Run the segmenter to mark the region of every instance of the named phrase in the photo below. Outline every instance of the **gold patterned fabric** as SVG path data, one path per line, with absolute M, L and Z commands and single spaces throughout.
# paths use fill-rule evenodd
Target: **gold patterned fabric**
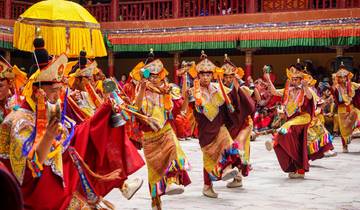
M 352 101 L 352 99 L 355 95 L 355 91 L 360 88 L 360 84 L 353 82 L 351 82 L 350 90 L 349 90 L 346 88 L 342 87 L 339 85 L 337 85 L 335 86 L 337 91 L 338 91 L 339 95 L 341 98 L 341 99 L 345 104 L 346 105 L 350 105 Z
M 185 155 L 180 146 L 176 136 L 169 123 L 164 128 L 157 132 L 148 132 L 144 133 L 144 137 L 143 146 L 149 173 L 148 178 L 149 176 L 149 184 L 154 184 L 159 181 L 165 174 L 166 170 L 169 166 L 169 165 L 173 160 L 184 159 Z
M 75 102 L 83 112 L 86 113 L 87 116 L 93 116 L 96 110 L 96 108 L 95 104 L 92 100 L 87 92 L 83 91 L 80 92 L 81 97 L 82 98 Z
M 230 149 L 233 143 L 233 139 L 231 138 L 230 134 L 225 126 L 223 125 L 220 129 L 218 134 L 214 140 L 209 144 L 204 147 L 201 148 L 201 149 L 203 153 L 203 164 L 206 171 L 209 172 L 220 171 L 217 169 L 220 159 L 221 159 L 224 152 L 225 151 Z
M 150 91 L 146 90 L 145 95 L 143 100 L 141 109 L 144 114 L 148 116 L 150 116 L 157 120 L 161 127 L 162 128 L 165 124 L 167 121 L 167 115 L 170 113 L 166 113 L 172 111 L 174 105 L 172 101 L 167 98 L 166 98 L 164 94 L 160 94 Z M 166 103 L 171 105 L 170 106 L 169 110 L 165 109 L 165 100 L 169 100 Z
M 237 73 L 237 68 L 235 66 L 228 64 L 230 63 L 226 63 L 221 67 L 224 71 L 224 74 L 227 75 L 233 75 Z
M 204 107 L 204 111 L 203 113 L 209 121 L 213 121 L 218 114 L 219 112 L 219 107 L 222 106 L 225 102 L 225 100 L 221 92 L 219 85 L 216 83 L 210 83 L 209 87 L 205 88 L 201 87 L 201 96 L 202 104 Z M 224 86 L 225 93 L 227 94 L 232 90 Z M 194 89 L 191 89 L 193 93 L 192 93 L 194 96 Z
M 214 72 L 216 68 L 215 64 L 214 64 L 209 60 L 206 58 L 199 62 L 196 66 L 196 71 L 199 72 Z
M 142 69 L 146 69 L 150 71 L 149 72 L 154 74 L 158 74 L 163 70 L 164 66 L 160 59 L 157 59 L 145 65 Z
M 76 192 L 75 191 L 71 200 L 67 209 L 68 210 L 90 210 L 92 209 L 89 205 L 86 200 L 80 193 Z
M 15 111 L 14 111 L 8 115 L 5 119 L 3 123 L 0 127 L 0 157 L 5 159 L 9 159 L 11 164 L 12 170 L 15 176 L 21 185 L 22 184 L 26 167 L 32 164 L 27 164 L 31 159 L 33 157 L 28 157 L 23 155 L 22 151 L 25 141 L 30 137 L 35 125 L 35 116 L 34 112 L 21 108 Z M 49 154 L 48 159 L 43 163 L 48 166 L 51 166 L 53 173 L 57 175 L 62 178 L 63 176 L 62 157 L 62 153 L 64 152 L 68 145 L 64 146 L 64 148 L 61 144 L 56 147 L 52 146 L 51 150 L 54 151 Z M 64 140 L 69 134 L 67 128 L 65 128 L 60 140 Z
M 41 70 L 39 75 L 38 76 L 35 80 L 35 82 L 61 82 L 63 77 L 65 68 L 68 61 L 68 59 L 66 55 L 64 53 L 57 58 L 50 64 Z
M 352 105 L 347 106 L 345 105 L 339 105 L 338 108 L 338 124 L 341 135 L 342 139 L 343 137 L 343 142 L 345 145 L 350 143 L 353 130 L 358 126 L 358 122 L 360 114 L 360 110 L 356 108 Z

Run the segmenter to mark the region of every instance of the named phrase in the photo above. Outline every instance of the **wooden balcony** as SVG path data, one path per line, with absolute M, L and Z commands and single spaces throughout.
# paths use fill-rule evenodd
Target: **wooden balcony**
M 113 0 L 109 3 L 90 5 L 83 5 L 99 22 L 126 21 L 157 20 L 166 19 L 194 17 L 207 16 L 217 16 L 238 14 L 251 13 L 276 12 L 301 11 L 306 10 L 336 9 L 345 8 L 356 8 L 360 7 L 360 0 Z M 28 1 L 0 0 L 0 18 L 7 19 L 15 19 L 34 3 Z
M 21 1 L 12 1 L 11 4 L 11 19 L 16 19 L 32 5 L 33 3 Z

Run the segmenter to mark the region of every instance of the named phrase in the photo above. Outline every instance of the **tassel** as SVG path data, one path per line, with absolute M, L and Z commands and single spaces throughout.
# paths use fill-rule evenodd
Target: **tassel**
M 66 118 L 65 117 L 65 121 L 69 123 L 70 125 L 70 130 L 71 130 L 68 137 L 67 137 L 63 143 L 63 146 L 66 147 L 74 135 L 75 130 L 75 126 L 74 125 L 71 121 Z
M 229 111 L 229 112 L 233 113 L 235 111 L 233 105 L 232 107 L 231 101 L 227 94 L 225 92 L 223 84 L 221 79 L 219 76 L 218 81 L 222 95 L 223 95 L 225 102 Z
M 202 106 L 202 102 L 200 88 L 200 81 L 197 79 L 195 79 L 194 82 L 194 91 L 195 105 L 200 106 Z
M 73 147 L 69 148 L 69 151 L 71 151 L 71 153 L 75 155 L 75 156 L 81 163 L 85 168 L 88 173 L 95 178 L 99 179 L 102 181 L 110 181 L 118 179 L 122 178 L 121 177 L 121 169 L 118 169 L 113 171 L 109 173 L 104 175 L 100 175 L 92 171 L 90 168 L 81 157 Z M 73 156 L 72 157 L 73 159 Z
M 169 112 L 169 119 L 172 120 L 174 119 L 172 112 Z
M 227 104 L 227 107 L 230 112 L 233 113 L 235 110 L 232 104 Z
M 88 81 L 85 85 L 85 88 L 89 95 L 91 99 L 94 103 L 97 108 L 98 108 L 103 104 L 103 100 L 100 98 L 94 89 L 90 84 Z
M 107 207 L 111 210 L 115 210 L 115 206 L 110 202 L 106 200 L 102 197 L 100 195 L 99 199 L 100 197 L 100 202 L 101 202 Z
M 32 146 L 36 136 L 36 125 L 33 129 L 33 130 L 31 134 L 25 141 L 22 148 L 22 155 L 24 156 L 28 156 L 29 153 L 32 148 Z

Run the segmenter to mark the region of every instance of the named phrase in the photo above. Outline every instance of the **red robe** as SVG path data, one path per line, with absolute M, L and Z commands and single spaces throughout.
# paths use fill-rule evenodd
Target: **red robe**
M 309 124 L 301 125 L 291 126 L 287 133 L 285 135 L 281 134 L 276 134 L 274 138 L 276 142 L 274 148 L 277 158 L 281 167 L 284 172 L 294 172 L 297 170 L 302 169 L 309 172 L 308 154 L 307 147 L 307 131 Z M 313 101 L 308 99 L 304 96 L 305 97 L 304 102 L 301 108 L 302 111 L 310 114 L 311 117 L 314 112 L 314 108 Z M 296 117 L 299 114 L 295 114 L 289 119 Z
M 255 110 L 255 101 L 250 97 L 246 94 L 244 92 L 240 87 L 237 92 L 234 90 L 230 92 L 230 97 L 235 110 L 235 113 L 229 114 L 229 118 L 232 120 L 227 122 L 227 126 L 231 135 L 233 139 L 235 139 L 239 132 L 243 129 L 245 122 L 249 115 L 253 117 Z
M 114 188 L 121 187 L 127 176 L 135 172 L 143 166 L 144 162 L 139 154 L 126 135 L 124 127 L 112 128 L 109 123 L 112 112 L 112 107 L 108 104 L 103 104 L 92 118 L 84 122 L 76 127 L 74 136 L 71 141 L 71 146 L 75 148 L 78 153 L 89 166 L 91 170 L 101 175 L 107 174 L 117 169 L 121 169 L 121 174 L 120 178 L 113 181 L 101 181 L 94 178 L 87 174 L 90 183 L 97 195 L 104 196 Z M 30 169 L 26 167 L 23 184 L 21 188 L 25 203 L 24 208 L 40 210 L 44 209 L 66 209 L 71 201 L 73 193 L 77 191 L 84 194 L 79 177 L 79 174 L 69 154 L 69 149 L 62 154 L 63 160 L 63 173 L 65 188 L 60 177 L 54 174 L 49 166 L 44 166 L 41 177 L 37 178 L 32 177 Z M 11 169 L 9 160 L 4 160 L 9 170 Z

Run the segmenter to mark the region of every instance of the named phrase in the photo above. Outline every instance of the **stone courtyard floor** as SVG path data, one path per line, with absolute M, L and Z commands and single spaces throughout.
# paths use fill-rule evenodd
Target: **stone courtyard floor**
M 185 188 L 185 193 L 181 195 L 167 196 L 162 196 L 163 206 L 163 210 L 178 210 L 182 209 L 191 210 L 198 210 L 202 209 L 211 210 L 259 209 L 263 210 L 272 209 L 317 209 L 321 210 L 332 209 L 360 209 L 360 139 L 354 139 L 349 148 L 350 152 L 346 154 L 342 153 L 341 142 L 339 137 L 334 139 L 335 150 L 339 154 L 335 157 L 325 158 L 311 162 L 310 172 L 306 174 L 305 180 L 292 180 L 288 179 L 287 174 L 283 173 L 278 163 L 274 151 L 268 152 L 265 148 L 264 143 L 270 136 L 258 137 L 255 142 L 251 142 L 251 160 L 253 169 L 248 177 L 243 179 L 243 188 L 233 189 L 226 188 L 226 182 L 219 181 L 214 184 L 215 190 L 219 195 L 219 199 L 212 199 L 202 196 L 202 189 L 203 180 L 202 175 L 202 154 L 197 139 L 186 141 L 182 141 L 181 145 L 185 152 L 191 164 L 192 168 L 189 174 L 192 182 L 189 186 Z M 129 178 L 142 177 L 144 180 L 144 184 L 134 197 L 129 201 L 123 198 L 119 190 L 114 190 L 105 197 L 116 206 L 116 209 L 137 210 L 150 209 L 151 202 L 147 182 L 147 172 L 146 167 L 144 167 Z

